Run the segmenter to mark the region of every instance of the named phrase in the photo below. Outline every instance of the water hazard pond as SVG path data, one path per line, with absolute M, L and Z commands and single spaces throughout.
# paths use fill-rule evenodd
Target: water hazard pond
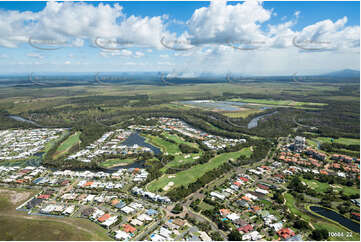
M 132 146 L 136 144 L 143 147 L 147 147 L 151 149 L 155 155 L 161 154 L 161 152 L 160 148 L 154 146 L 146 142 L 144 137 L 140 135 L 137 133 L 133 133 L 123 142 L 122 143 L 123 145 Z M 140 160 L 124 166 L 115 166 L 110 168 L 106 168 L 106 170 L 111 171 L 115 171 L 121 168 L 126 168 L 124 169 L 133 168 L 145 168 L 145 162 L 144 160 Z
M 270 113 L 261 115 L 254 118 L 248 123 L 248 129 L 250 129 L 254 128 L 258 126 L 258 121 L 263 118 L 267 116 L 273 115 L 274 114 L 278 112 L 277 111 Z
M 19 116 L 13 115 L 9 115 L 8 117 L 12 119 L 17 121 L 29 123 L 38 127 L 40 127 L 42 126 L 33 121 L 23 118 Z
M 133 134 L 129 135 L 127 139 L 123 142 L 122 143 L 123 145 L 132 146 L 136 144 L 140 146 L 149 148 L 153 151 L 155 155 L 161 154 L 161 152 L 160 148 L 154 146 L 146 142 L 144 137 L 141 136 L 137 133 L 131 133 Z
M 353 232 L 360 233 L 360 224 L 349 219 L 339 214 L 332 210 L 326 208 L 315 206 L 310 206 L 310 210 L 320 215 L 330 219 L 336 222 L 353 231 Z

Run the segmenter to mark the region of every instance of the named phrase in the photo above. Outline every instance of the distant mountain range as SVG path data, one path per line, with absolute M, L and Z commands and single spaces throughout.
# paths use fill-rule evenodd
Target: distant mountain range
M 360 72 L 359 70 L 345 69 L 343 70 L 327 73 L 320 76 L 324 76 L 341 77 L 348 77 L 352 78 L 356 77 L 360 77 Z

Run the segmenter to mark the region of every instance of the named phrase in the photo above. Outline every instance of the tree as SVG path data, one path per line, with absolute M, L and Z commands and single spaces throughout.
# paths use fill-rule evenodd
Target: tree
M 210 234 L 210 238 L 211 237 L 213 241 L 223 241 L 223 239 L 219 232 L 213 232 Z
M 329 234 L 327 230 L 325 229 L 317 229 L 313 231 L 311 235 L 311 238 L 318 241 L 323 240 L 327 240 L 329 236 Z
M 310 227 L 306 221 L 299 219 L 297 219 L 294 224 L 294 227 L 298 229 L 305 230 L 310 228 L 308 227 Z
M 178 203 L 177 203 L 172 210 L 172 213 L 177 214 L 181 213 L 183 211 L 183 207 Z
M 277 203 L 282 204 L 283 204 L 284 199 L 281 192 L 280 191 L 276 191 L 273 195 L 272 199 L 276 201 Z
M 186 144 L 182 143 L 180 144 L 179 145 L 179 149 L 180 149 L 182 153 L 198 153 L 199 151 L 198 149 Z
M 242 239 L 242 237 L 240 233 L 238 233 L 240 232 L 236 230 L 232 230 L 232 231 L 228 236 L 228 240 L 231 241 L 241 241 Z

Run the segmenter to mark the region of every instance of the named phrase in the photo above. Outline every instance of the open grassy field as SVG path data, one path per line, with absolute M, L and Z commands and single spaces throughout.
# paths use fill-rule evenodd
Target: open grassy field
M 159 171 L 164 172 L 169 168 L 176 168 L 184 164 L 191 163 L 195 162 L 197 160 L 194 158 L 200 157 L 202 153 L 199 153 L 195 154 L 188 154 L 188 156 L 184 155 L 175 155 L 175 156 L 174 160 L 168 163 Z
M 291 100 L 280 100 L 262 99 L 250 99 L 238 98 L 234 98 L 236 99 L 232 99 L 229 101 L 234 101 L 247 103 L 262 104 L 268 105 L 283 106 L 302 106 L 309 105 L 318 106 L 322 106 L 326 104 L 321 103 L 303 102 L 299 102 Z
M 335 153 L 339 153 L 346 152 L 353 157 L 359 157 L 360 155 L 360 153 L 359 152 L 346 149 L 335 149 L 334 151 Z
M 317 146 L 317 142 L 315 142 L 315 141 L 311 139 L 307 139 L 306 142 L 306 144 L 314 147 L 315 149 Z
M 247 118 L 249 115 L 261 112 L 264 110 L 254 109 L 250 109 L 244 108 L 244 110 L 231 112 L 222 112 L 222 114 L 228 117 L 233 118 Z
M 301 178 L 301 180 L 307 184 L 310 187 L 319 192 L 323 192 L 324 193 L 331 187 L 335 190 L 341 192 L 339 191 L 343 191 L 345 195 L 359 194 L 360 193 L 358 188 L 354 186 L 350 187 L 337 184 L 338 185 L 331 185 L 327 183 L 323 183 L 313 179 L 314 180 L 309 180 Z
M 61 240 L 65 241 L 100 240 L 110 240 L 106 232 L 106 230 L 88 220 L 76 218 L 59 218 L 39 216 L 30 216 L 23 212 L 19 212 L 14 209 L 39 191 L 34 190 L 18 189 L 0 189 L 0 240 L 22 240 L 45 241 Z
M 343 234 L 345 234 L 349 231 L 347 230 L 341 226 L 327 220 L 316 218 L 307 214 L 296 207 L 296 200 L 291 194 L 287 193 L 284 196 L 286 200 L 286 206 L 288 207 L 292 214 L 294 214 L 300 217 L 307 222 L 311 223 L 314 227 L 316 229 L 325 229 L 330 232 L 343 232 Z M 359 241 L 360 239 L 360 234 L 354 233 L 352 233 L 352 237 L 331 237 L 328 239 L 335 241 Z
M 109 168 L 111 167 L 120 165 L 125 164 L 130 164 L 136 161 L 134 160 L 136 159 L 109 159 L 105 161 L 100 163 L 101 168 L 102 167 Z
M 75 132 L 75 133 L 68 137 L 65 141 L 60 144 L 57 150 L 57 152 L 63 152 L 67 150 L 79 142 L 79 137 L 81 132 Z
M 60 136 L 58 139 L 51 141 L 46 144 L 45 145 L 44 153 L 47 153 L 57 141 L 62 139 L 64 137 L 69 134 L 70 131 L 69 130 L 65 130 Z
M 200 164 L 192 167 L 183 171 L 170 175 L 164 175 L 156 180 L 152 182 L 147 186 L 148 190 L 153 191 L 157 191 L 161 188 L 163 188 L 171 182 L 175 183 L 170 189 L 183 185 L 187 185 L 191 183 L 196 181 L 198 178 L 202 176 L 207 172 L 216 168 L 220 166 L 226 162 L 230 159 L 235 159 L 242 155 L 250 156 L 252 152 L 251 152 L 250 148 L 245 148 L 240 151 L 221 154 L 213 158 L 208 162 L 204 164 Z
M 64 141 L 59 145 L 54 155 L 54 157 L 55 159 L 60 157 L 60 156 L 64 155 L 74 146 L 79 144 L 80 142 L 80 136 L 81 132 L 76 132 L 70 136 Z
M 176 142 L 178 144 L 182 144 L 180 143 L 186 144 L 192 146 L 196 148 L 198 148 L 198 144 L 185 141 L 182 137 L 178 137 L 180 136 L 174 134 L 170 134 L 166 132 L 161 133 L 167 137 L 167 138 L 172 140 Z
M 306 183 L 306 185 L 307 185 L 313 189 L 318 191 L 319 192 L 326 192 L 329 187 L 329 184 L 327 183 L 322 183 L 316 180 L 309 180 L 301 178 L 302 181 Z
M 157 136 L 147 135 L 146 134 L 147 141 L 155 146 L 161 148 L 162 152 L 166 154 L 172 155 L 175 157 L 172 161 L 168 163 L 162 168 L 161 167 L 161 172 L 165 172 L 168 168 L 173 167 L 171 168 L 177 167 L 181 165 L 194 162 L 196 157 L 200 157 L 202 154 L 202 150 L 198 153 L 190 154 L 183 154 L 180 150 L 178 146 L 178 145 L 182 143 L 198 148 L 198 144 L 194 143 L 187 142 L 177 135 L 173 134 L 169 134 L 168 132 L 163 132 L 162 134 L 169 139 L 170 139 L 176 142 L 176 144 L 163 139 L 163 138 Z
M 330 96 L 329 97 L 325 97 L 323 98 L 329 100 L 342 101 L 359 101 L 360 99 L 360 97 L 352 96 Z
M 32 219 L 27 219 L 14 217 L 10 217 L 0 216 L 0 223 L 2 224 L 0 230 L 0 240 L 32 240 L 36 241 L 45 240 L 54 240 L 58 241 L 69 240 L 74 241 L 91 240 L 92 238 L 89 234 L 76 228 L 69 225 L 52 221 Z
M 210 210 L 214 208 L 215 207 L 211 205 L 202 201 L 199 205 L 199 207 L 203 210 Z
M 337 143 L 347 145 L 360 145 L 360 141 L 359 139 L 347 138 L 341 138 L 335 139 L 328 137 L 317 137 L 316 139 L 321 142 L 330 143 L 334 142 Z
M 262 99 L 246 99 L 240 98 L 238 99 L 232 99 L 232 101 L 238 101 L 248 103 L 257 104 L 261 104 L 279 106 L 302 106 L 309 105 L 320 106 L 327 105 L 322 103 L 305 102 L 301 102 L 290 100 L 280 100 Z
M 148 142 L 160 148 L 161 148 L 162 152 L 170 154 L 181 153 L 181 152 L 177 144 L 172 143 L 161 138 L 161 137 L 149 135 L 145 135 L 147 142 Z
M 304 133 L 304 134 L 313 136 L 317 136 L 317 134 L 312 132 L 306 132 L 308 131 L 302 133 Z

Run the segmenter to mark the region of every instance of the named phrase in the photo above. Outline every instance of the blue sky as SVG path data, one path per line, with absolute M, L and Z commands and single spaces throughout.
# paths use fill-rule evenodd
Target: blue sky
M 195 76 L 202 72 L 257 74 L 263 75 L 276 74 L 287 74 L 294 72 L 309 74 L 325 72 L 348 68 L 359 69 L 359 45 L 360 7 L 359 2 L 309 2 L 274 2 L 270 1 L 254 3 L 216 1 L 212 3 L 208 2 L 92 2 L 58 3 L 52 4 L 45 2 L 0 2 L 0 73 L 31 72 L 49 72 L 133 71 L 166 71 L 175 76 Z M 45 47 L 45 42 L 50 40 L 59 43 L 68 43 L 55 50 L 45 50 L 37 47 Z M 111 42 L 112 46 L 93 44 L 96 38 L 107 43 Z M 29 38 L 40 43 L 34 46 L 29 45 Z M 123 41 L 132 43 L 126 46 L 118 44 Z M 188 50 L 177 51 L 178 47 Z M 294 40 L 298 43 L 298 47 L 293 44 Z M 310 51 L 315 47 L 319 51 Z
M 292 16 L 295 11 L 302 11 L 301 21 L 294 28 L 298 30 L 315 22 L 323 20 L 327 18 L 334 21 L 345 16 L 349 17 L 347 25 L 360 25 L 360 2 L 356 1 L 290 1 L 286 2 L 282 1 L 265 1 L 264 4 L 265 8 L 271 9 L 275 9 L 277 15 L 274 20 L 271 20 L 270 23 L 274 23 L 281 22 L 281 18 L 284 16 Z M 100 3 L 104 3 L 112 5 L 118 3 L 124 7 L 124 11 L 127 15 L 146 16 L 158 16 L 166 14 L 177 20 L 187 21 L 192 15 L 195 9 L 202 7 L 207 7 L 210 3 L 206 1 L 174 1 L 170 2 L 166 1 L 160 2 L 162 1 L 136 1 L 132 2 L 112 1 L 83 1 L 96 6 Z M 46 6 L 46 2 L 37 1 L 35 2 L 30 1 L 24 2 L 13 2 L 0 2 L 0 9 L 5 10 L 30 11 L 37 12 L 42 10 Z M 229 2 L 227 4 L 234 5 L 241 2 L 235 1 Z M 176 32 L 178 28 L 174 28 Z

